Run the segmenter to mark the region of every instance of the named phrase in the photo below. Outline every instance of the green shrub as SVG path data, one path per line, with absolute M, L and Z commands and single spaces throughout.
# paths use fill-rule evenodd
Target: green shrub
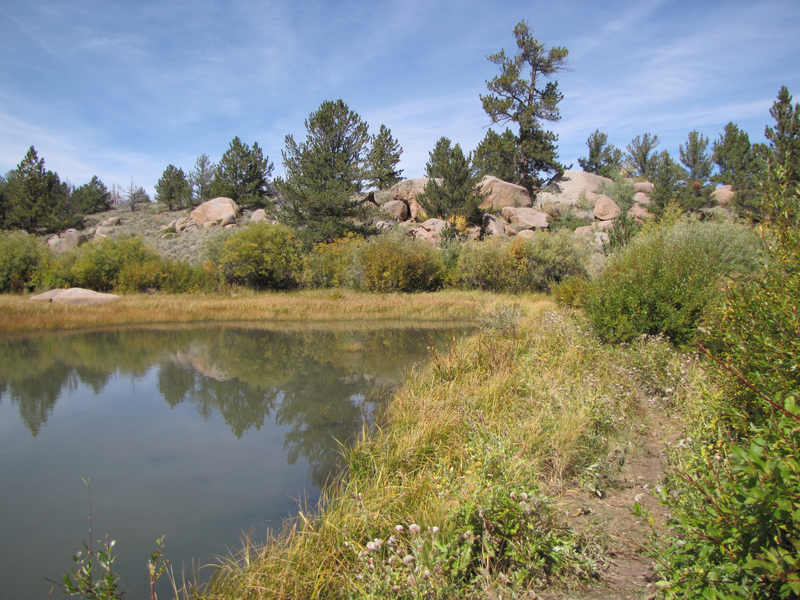
M 575 308 L 583 306 L 583 296 L 589 285 L 589 281 L 585 275 L 572 275 L 565 278 L 559 282 L 551 285 L 551 292 L 554 298 L 560 305 Z
M 354 268 L 355 252 L 359 245 L 363 243 L 363 238 L 351 234 L 332 241 L 315 245 L 311 251 L 303 257 L 303 266 L 301 279 L 303 286 L 311 288 L 348 287 L 355 287 Z
M 70 270 L 72 278 L 72 284 L 76 286 L 103 292 L 109 291 L 117 287 L 119 275 L 127 265 L 134 264 L 140 265 L 147 262 L 153 262 L 159 260 L 157 252 L 137 237 L 124 237 L 120 238 L 106 238 L 88 243 L 82 246 L 77 250 L 76 259 Z
M 554 284 L 571 275 L 586 274 L 585 263 L 588 253 L 584 240 L 578 239 L 565 229 L 552 233 L 538 233 L 531 241 L 516 236 L 511 241 L 493 237 L 481 242 L 476 241 L 464 245 L 459 261 L 459 275 L 463 286 L 492 291 L 520 292 L 531 291 L 546 291 Z
M 22 231 L 9 233 L 0 233 L 0 292 L 21 292 L 26 291 L 34 287 L 36 273 L 43 256 L 49 251 L 35 238 Z
M 423 241 L 413 239 L 398 231 L 379 235 L 358 246 L 355 257 L 357 276 L 360 287 L 368 291 L 385 292 L 401 292 L 432 291 L 442 287 L 444 276 L 444 267 L 438 251 Z
M 219 285 L 218 279 L 213 271 L 203 267 L 197 266 L 181 261 L 172 261 L 159 258 L 154 258 L 140 263 L 132 262 L 125 265 L 118 274 L 116 289 L 121 292 L 143 292 L 149 289 L 172 293 L 212 292 L 218 289 Z
M 665 564 L 660 584 L 667 598 L 745 598 L 752 599 L 795 598 L 800 596 L 800 564 L 797 559 L 800 542 L 800 464 L 796 458 L 800 441 L 800 410 L 795 406 L 796 389 L 784 406 L 785 413 L 776 412 L 775 418 L 753 428 L 748 443 L 732 445 L 727 453 L 723 448 L 714 449 L 698 440 L 677 451 L 687 453 L 688 457 L 673 456 L 680 467 L 671 482 L 672 490 L 662 489 L 662 501 L 671 512 L 669 543 L 662 553 Z
M 299 259 L 295 243 L 294 231 L 286 226 L 262 222 L 258 222 L 241 229 L 223 241 L 219 251 L 218 264 L 219 272 L 229 282 L 259 290 L 272 289 L 288 289 L 296 286 L 299 263 Z
M 613 253 L 605 270 L 586 292 L 584 299 L 586 314 L 599 336 L 608 342 L 628 342 L 644 334 L 653 335 L 663 334 L 676 344 L 686 344 L 696 337 L 701 317 L 711 302 L 721 297 L 724 282 L 734 275 L 751 272 L 762 265 L 758 239 L 751 231 L 741 226 L 730 224 L 681 221 L 671 226 L 668 220 L 664 225 L 652 227 L 637 236 L 619 252 Z

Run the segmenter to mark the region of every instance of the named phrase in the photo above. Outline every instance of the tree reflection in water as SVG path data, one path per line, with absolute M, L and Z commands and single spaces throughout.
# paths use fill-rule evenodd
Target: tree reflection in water
M 183 403 L 192 404 L 205 420 L 218 412 L 237 438 L 264 426 L 265 419 L 274 419 L 278 425 L 288 427 L 284 442 L 290 465 L 303 456 L 310 464 L 310 476 L 319 487 L 336 471 L 341 445 L 356 436 L 408 367 L 427 360 L 429 346 L 440 346 L 457 334 L 457 329 L 388 328 L 358 331 L 277 331 L 240 327 L 162 330 L 154 329 L 50 335 L 20 340 L 0 340 L 0 401 L 7 399 L 19 408 L 20 417 L 34 437 L 42 430 L 63 392 L 75 388 L 79 380 L 100 395 L 114 375 L 140 376 L 157 365 L 157 388 L 171 408 Z

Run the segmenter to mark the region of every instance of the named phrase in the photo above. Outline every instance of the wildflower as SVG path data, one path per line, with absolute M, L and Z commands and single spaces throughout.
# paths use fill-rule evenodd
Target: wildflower
M 421 528 L 419 525 L 415 524 L 411 524 L 409 527 L 409 531 L 413 534 L 418 534 L 421 532 Z
M 406 555 L 403 559 L 403 564 L 407 567 L 411 567 L 415 561 L 415 557 L 410 555 Z
M 517 496 L 515 492 L 512 491 L 510 494 L 510 498 L 513 500 L 516 500 Z
M 426 569 L 423 573 L 422 576 L 424 578 L 430 578 L 431 575 L 429 570 Z
M 439 532 L 439 528 L 436 526 L 435 525 L 432 529 L 432 533 L 435 534 Z
M 387 564 L 391 564 L 390 565 L 395 563 L 397 559 L 397 555 L 393 555 L 388 559 Z
M 462 533 L 462 539 L 466 540 L 470 540 L 473 536 L 473 535 L 472 531 L 467 530 L 463 535 Z
M 527 501 L 528 499 L 528 494 L 523 492 L 523 493 L 520 494 L 520 497 L 523 501 Z
M 373 540 L 374 546 L 375 544 L 376 549 L 380 549 L 381 545 L 382 547 L 383 542 L 380 538 L 376 538 Z
M 395 526 L 395 530 L 399 533 L 401 533 L 404 529 L 404 527 L 403 526 L 398 524 L 398 525 Z

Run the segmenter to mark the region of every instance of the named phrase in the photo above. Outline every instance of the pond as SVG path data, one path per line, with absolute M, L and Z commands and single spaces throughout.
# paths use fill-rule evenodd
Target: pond
M 314 509 L 323 483 L 338 473 L 341 445 L 354 439 L 411 366 L 427 361 L 430 347 L 442 349 L 465 331 L 465 326 L 414 327 L 385 325 L 379 328 L 282 330 L 239 325 L 190 328 L 156 328 L 79 333 L 54 333 L 0 340 L 0 582 L 0 599 L 42 599 L 52 588 L 43 577 L 58 581 L 75 566 L 71 559 L 88 537 L 89 494 L 84 479 L 90 481 L 94 549 L 105 535 L 117 541 L 115 569 L 129 598 L 149 598 L 146 563 L 158 537 L 165 536 L 165 553 L 179 574 L 182 568 L 210 564 L 241 545 L 242 531 L 261 543 L 303 504 Z

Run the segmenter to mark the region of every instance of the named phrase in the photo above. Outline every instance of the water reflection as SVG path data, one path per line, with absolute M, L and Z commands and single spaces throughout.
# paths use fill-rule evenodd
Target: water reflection
M 252 429 L 260 430 L 268 418 L 280 425 L 289 427 L 284 440 L 288 463 L 294 464 L 301 455 L 311 464 L 311 477 L 318 486 L 328 479 L 340 450 L 339 444 L 352 437 L 409 366 L 426 360 L 430 347 L 453 335 L 451 331 L 410 328 L 381 329 L 358 331 L 270 331 L 244 327 L 216 328 L 199 329 L 109 331 L 0 341 L 0 400 L 8 398 L 34 438 L 42 431 L 64 391 L 74 390 L 79 382 L 100 395 L 115 373 L 141 378 L 152 366 L 157 366 L 157 389 L 171 408 L 187 402 L 206 420 L 218 412 L 238 439 Z
M 41 577 L 57 579 L 72 567 L 70 558 L 85 537 L 86 492 L 80 478 L 92 478 L 95 531 L 118 539 L 118 571 L 134 597 L 147 597 L 141 565 L 157 537 L 167 534 L 168 554 L 176 566 L 196 559 L 203 565 L 238 545 L 240 532 L 254 527 L 263 536 L 297 509 L 297 497 L 316 503 L 318 490 L 336 469 L 342 443 L 352 440 L 409 366 L 428 359 L 428 347 L 451 341 L 463 328 L 446 329 L 387 327 L 361 330 L 285 331 L 236 325 L 231 327 L 175 328 L 51 334 L 0 340 L 0 514 L 14 518 L 0 518 L 0 576 L 5 594 L 18 600 L 41 598 L 48 592 Z

